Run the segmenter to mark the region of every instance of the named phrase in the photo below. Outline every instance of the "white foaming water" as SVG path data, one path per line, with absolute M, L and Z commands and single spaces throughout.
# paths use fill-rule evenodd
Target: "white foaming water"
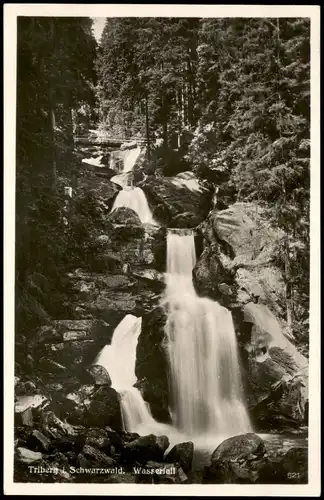
M 172 414 L 173 426 L 155 421 L 139 390 L 133 386 L 136 382 L 135 368 L 136 360 L 136 348 L 141 328 L 141 319 L 128 314 L 115 329 L 111 345 L 105 346 L 94 363 L 105 367 L 110 374 L 112 385 L 121 395 L 121 408 L 125 430 L 143 435 L 152 433 L 156 435 L 166 434 L 169 438 L 170 444 L 167 451 L 177 443 L 191 439 L 197 449 L 212 451 L 227 437 L 250 431 L 251 426 L 244 404 L 235 334 L 230 312 L 217 303 L 205 298 L 200 298 L 196 295 L 192 281 L 192 270 L 196 260 L 193 234 L 184 234 L 182 230 L 169 230 L 167 238 L 167 268 L 165 301 L 168 306 L 168 318 L 166 330 L 169 341 L 169 350 L 173 401 Z
M 136 348 L 139 335 L 141 331 L 141 325 L 142 319 L 131 315 L 126 315 L 116 328 L 113 334 L 111 345 L 106 345 L 99 354 L 95 362 L 97 364 L 104 366 L 107 370 L 110 376 L 112 382 L 112 386 L 118 391 L 131 388 L 136 381 L 135 369 L 136 355 Z
M 139 147 L 125 151 L 124 164 L 123 172 L 111 178 L 111 181 L 116 183 L 123 187 L 123 188 L 118 194 L 114 202 L 111 212 L 117 208 L 124 207 L 134 210 L 138 215 L 142 223 L 158 225 L 154 219 L 148 203 L 145 194 L 141 188 L 132 186 L 132 171 L 136 161 L 141 151 Z
M 132 315 L 126 315 L 116 328 L 113 334 L 111 345 L 106 345 L 101 351 L 95 361 L 94 364 L 103 366 L 109 373 L 112 383 L 112 387 L 120 394 L 121 400 L 121 408 L 124 426 L 125 430 L 145 435 L 152 432 L 159 435 L 164 434 L 169 426 L 157 422 L 153 419 L 148 405 L 143 399 L 139 390 L 133 386 L 137 380 L 135 373 L 136 353 L 136 348 L 141 328 L 142 318 L 138 318 Z
M 192 281 L 192 270 L 196 260 L 193 234 L 182 234 L 178 231 L 169 230 L 167 237 L 167 263 L 166 302 L 168 306 L 168 318 L 166 330 L 169 341 L 169 350 L 173 399 L 173 420 L 177 429 L 195 441 L 206 443 L 209 437 L 217 440 L 215 436 L 228 436 L 250 431 L 251 427 L 249 419 L 244 403 L 235 333 L 230 312 L 216 302 L 206 298 L 200 298 L 196 295 Z
M 141 147 L 136 147 L 138 148 L 129 149 L 125 151 L 123 173 L 128 172 L 132 170 L 139 156 L 141 151 Z
M 126 207 L 131 209 L 135 211 L 138 215 L 142 223 L 156 224 L 149 206 L 145 195 L 142 189 L 138 187 L 133 188 L 124 186 L 124 189 L 119 192 L 113 204 L 112 211 L 119 207 Z

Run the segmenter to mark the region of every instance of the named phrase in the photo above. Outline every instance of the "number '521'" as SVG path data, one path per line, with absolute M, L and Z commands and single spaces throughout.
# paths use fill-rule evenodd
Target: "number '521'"
M 294 472 L 291 472 L 287 473 L 287 478 L 290 479 L 295 479 L 300 477 L 300 473 Z

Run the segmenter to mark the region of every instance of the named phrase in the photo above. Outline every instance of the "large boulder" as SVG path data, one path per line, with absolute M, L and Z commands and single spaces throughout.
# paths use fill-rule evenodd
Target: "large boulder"
M 153 417 L 159 421 L 166 422 L 170 422 L 169 405 L 169 397 L 168 374 L 169 366 L 167 350 L 167 340 L 165 332 L 165 325 L 167 318 L 164 308 L 159 306 L 147 314 L 142 317 L 142 329 L 138 341 L 136 355 L 136 363 L 135 372 L 139 382 L 136 385 L 140 390 L 144 399 L 149 403 Z
M 239 339 L 245 353 L 245 365 L 249 388 L 247 392 L 250 409 L 255 420 L 261 425 L 267 425 L 271 427 L 275 421 L 276 426 L 281 425 L 286 426 L 299 425 L 306 420 L 306 404 L 308 397 L 308 361 L 284 335 L 281 327 L 278 321 L 271 311 L 263 304 L 250 302 L 242 308 L 243 316 L 241 323 L 241 333 Z
M 191 470 L 194 450 L 194 444 L 189 441 L 187 442 L 179 443 L 174 446 L 165 458 L 166 461 L 172 463 L 179 463 L 186 474 Z
M 196 227 L 206 216 L 210 207 L 210 198 L 209 193 L 199 185 L 197 180 L 192 172 L 185 172 L 173 177 L 158 178 L 154 176 L 149 176 L 144 180 L 138 184 L 144 191 L 150 204 L 153 208 L 153 216 L 160 222 L 169 227 Z
M 141 226 L 142 226 L 141 220 L 136 212 L 130 208 L 124 207 L 120 207 L 116 208 L 109 214 L 108 219 L 112 224 L 120 225 Z
M 101 386 L 92 396 L 86 419 L 86 424 L 90 427 L 104 427 L 108 426 L 113 428 L 115 430 L 122 430 L 123 426 L 120 404 L 119 395 L 114 389 L 106 386 Z
M 264 454 L 264 448 L 265 448 L 263 440 L 257 435 L 253 433 L 247 433 L 229 438 L 221 443 L 214 451 L 211 457 L 211 463 L 216 462 L 233 459 L 246 457 L 252 454 L 259 456 Z
M 139 463 L 144 464 L 148 461 L 152 460 L 157 462 L 162 460 L 165 452 L 169 445 L 169 440 L 167 436 L 156 436 L 150 433 L 150 435 L 138 437 L 138 438 L 128 443 L 123 447 L 121 457 L 122 461 L 128 464 Z
M 114 200 L 121 188 L 121 187 L 114 183 L 109 181 L 107 178 L 99 177 L 93 173 L 89 172 L 81 178 L 78 184 L 77 194 L 77 198 L 81 204 L 83 203 L 87 203 L 87 198 L 90 196 L 97 201 L 98 208 L 102 209 L 104 213 L 109 213 L 109 211 L 112 207 Z
M 307 445 L 304 446 L 293 441 L 288 444 L 284 437 L 279 436 L 275 443 L 267 440 L 263 441 L 260 437 L 252 433 L 232 437 L 221 443 L 211 456 L 210 463 L 205 469 L 203 482 L 212 483 L 257 484 L 303 484 L 307 483 L 308 475 L 308 456 Z
M 211 456 L 211 462 L 206 471 L 206 478 L 207 482 L 248 484 L 255 483 L 259 477 L 258 473 L 258 469 L 263 462 L 263 457 L 265 453 L 265 445 L 262 439 L 254 433 L 249 433 L 233 437 L 226 440 L 218 446 Z
M 212 210 L 205 222 L 201 224 L 198 230 L 202 235 L 204 240 L 204 250 L 194 269 L 194 281 L 198 292 L 210 296 L 215 299 L 222 301 L 222 296 L 227 304 L 242 305 L 255 297 L 268 304 L 275 313 L 282 313 L 282 308 L 285 289 L 281 270 L 275 264 L 277 257 L 277 249 L 282 237 L 282 233 L 274 229 L 266 218 L 261 207 L 253 203 L 239 202 L 223 210 Z

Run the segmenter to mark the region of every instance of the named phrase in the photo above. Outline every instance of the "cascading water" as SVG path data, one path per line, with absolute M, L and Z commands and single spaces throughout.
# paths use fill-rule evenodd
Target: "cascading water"
M 123 173 L 128 172 L 130 172 L 133 168 L 140 154 L 142 148 L 139 147 L 135 148 L 126 150 L 125 154 L 124 161 Z
M 230 312 L 216 302 L 206 298 L 200 298 L 196 295 L 192 281 L 192 272 L 196 259 L 193 233 L 183 234 L 177 230 L 169 230 L 167 237 L 167 258 L 166 301 L 168 308 L 168 318 L 166 330 L 169 341 L 169 351 L 173 400 L 173 420 L 177 428 L 191 438 L 218 435 L 227 436 L 251 430 L 249 418 L 244 405 L 235 333 Z
M 206 298 L 200 298 L 196 295 L 192 281 L 192 271 L 196 260 L 193 234 L 179 230 L 169 230 L 167 236 L 167 265 L 165 302 L 168 308 L 168 318 L 166 326 L 166 332 L 169 342 L 168 349 L 169 353 L 173 404 L 171 410 L 174 425 L 172 426 L 155 421 L 139 390 L 134 387 L 136 380 L 135 370 L 136 358 L 136 348 L 141 329 L 141 319 L 128 314 L 119 324 L 114 332 L 111 344 L 104 347 L 94 363 L 104 366 L 110 375 L 112 385 L 121 395 L 121 407 L 125 430 L 143 435 L 152 433 L 158 435 L 164 434 L 168 435 L 171 447 L 175 444 L 189 439 L 193 440 L 197 448 L 213 450 L 225 437 L 251 431 L 251 426 L 244 404 L 235 333 L 230 312 L 219 304 Z
M 154 219 L 148 203 L 145 194 L 141 188 L 132 186 L 132 181 L 131 174 L 137 159 L 140 153 L 140 148 L 128 150 L 124 160 L 124 168 L 122 173 L 111 178 L 111 181 L 121 185 L 123 188 L 118 194 L 115 200 L 111 211 L 115 210 L 116 208 L 123 207 L 129 208 L 135 211 L 138 215 L 142 223 L 157 224 Z
M 153 218 L 152 213 L 149 206 L 145 195 L 142 189 L 138 187 L 133 188 L 125 187 L 119 192 L 113 204 L 112 211 L 119 207 L 126 207 L 131 209 L 135 211 L 138 215 L 142 223 L 156 224 Z
M 105 346 L 99 354 L 94 364 L 103 366 L 108 372 L 111 378 L 112 386 L 121 395 L 121 408 L 125 430 L 132 432 L 136 432 L 141 428 L 150 428 L 155 422 L 151 414 L 148 406 L 143 399 L 138 389 L 132 386 L 138 381 L 135 374 L 136 352 L 136 348 L 139 335 L 141 331 L 141 324 L 142 320 L 132 315 L 126 315 L 116 328 L 113 335 L 111 344 Z

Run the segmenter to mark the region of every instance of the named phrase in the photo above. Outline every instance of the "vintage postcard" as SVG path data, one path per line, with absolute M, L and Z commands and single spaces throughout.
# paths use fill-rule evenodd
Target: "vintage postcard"
M 320 11 L 318 6 L 156 5 L 6 4 L 4 9 L 5 161 L 5 337 L 5 438 L 4 487 L 6 495 L 77 495 L 320 496 L 320 314 L 319 310 L 320 134 Z

